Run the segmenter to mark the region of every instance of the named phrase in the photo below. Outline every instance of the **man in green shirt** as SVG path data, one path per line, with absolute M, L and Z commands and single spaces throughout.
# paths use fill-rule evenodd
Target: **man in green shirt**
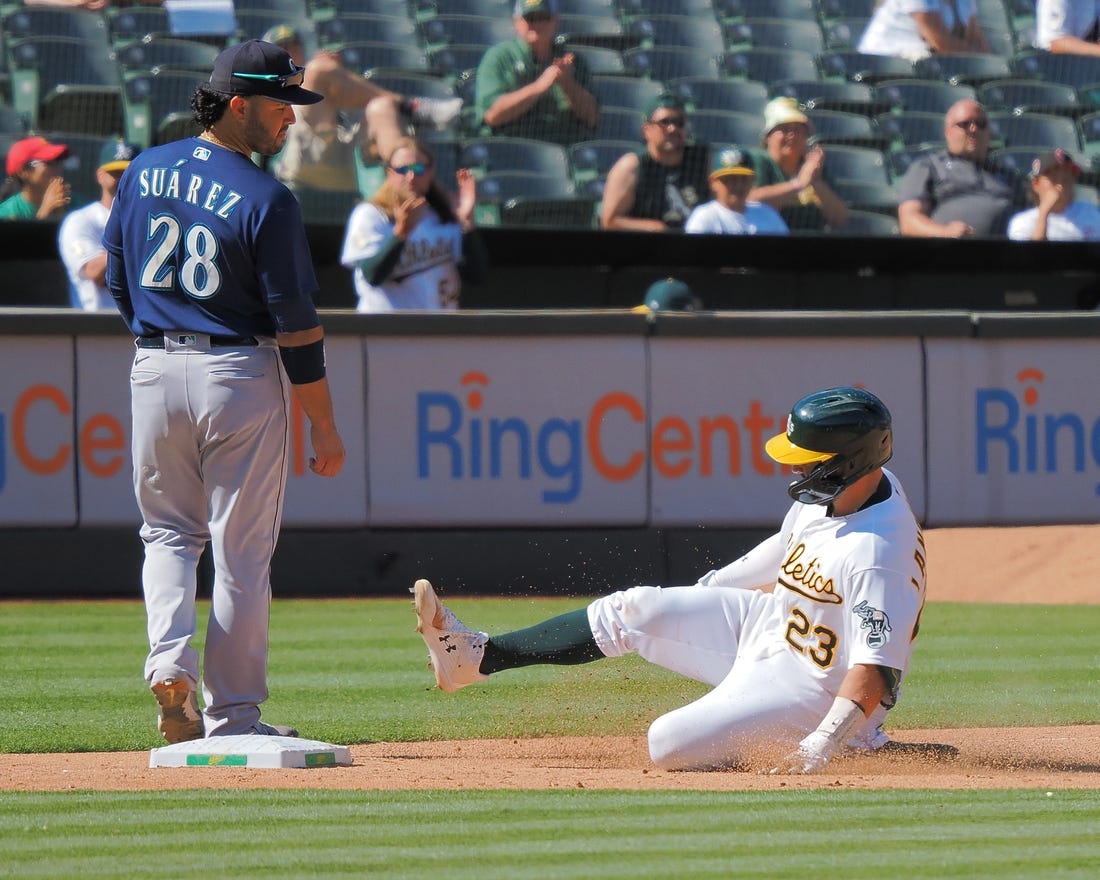
M 478 116 L 491 134 L 539 139 L 567 145 L 591 137 L 598 119 L 597 101 L 587 87 L 588 74 L 582 60 L 555 43 L 558 20 L 556 0 L 516 0 L 514 22 L 517 39 L 494 45 L 487 50 L 477 69 L 475 103 Z
M 19 187 L 19 191 L 0 203 L 0 219 L 57 219 L 67 208 L 71 199 L 70 185 L 64 181 L 61 160 L 70 153 L 66 145 L 52 143 L 41 137 L 28 137 L 14 143 L 9 150 L 6 159 L 6 171 L 10 181 Z

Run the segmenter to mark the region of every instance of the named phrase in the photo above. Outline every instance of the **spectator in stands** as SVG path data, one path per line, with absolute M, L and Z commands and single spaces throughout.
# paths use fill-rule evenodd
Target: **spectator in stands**
M 1058 241 L 1100 241 L 1100 209 L 1091 203 L 1075 200 L 1077 180 L 1082 170 L 1067 151 L 1059 148 L 1039 155 L 1033 160 L 1029 174 L 1032 190 L 1037 206 L 1016 214 L 1009 220 L 1008 237 L 1013 240 Z
M 63 178 L 62 160 L 70 154 L 67 145 L 51 142 L 41 137 L 29 137 L 15 142 L 9 149 L 6 159 L 6 168 L 8 179 L 0 193 L 0 219 L 57 219 L 66 211 L 71 200 L 71 187 Z
M 1100 56 L 1100 3 L 1095 0 L 1037 0 L 1035 15 L 1035 46 L 1053 53 Z
M 833 191 L 825 177 L 826 152 L 820 145 L 808 143 L 813 132 L 812 122 L 792 97 L 778 97 L 767 103 L 764 112 L 763 156 L 756 169 L 756 183 L 749 195 L 749 199 L 769 205 L 778 210 L 790 230 L 822 231 L 827 228 L 838 229 L 848 220 L 848 208 L 841 198 Z
M 710 176 L 710 184 L 715 199 L 693 209 L 684 228 L 685 233 L 751 235 L 761 234 L 787 235 L 789 231 L 785 222 L 775 209 L 759 202 L 749 201 L 748 196 L 755 179 L 754 161 L 748 152 L 735 148 L 719 150 L 714 159 Z
M 588 73 L 583 60 L 555 42 L 558 21 L 557 0 L 517 0 L 513 17 L 517 38 L 489 47 L 477 67 L 475 86 L 476 114 L 490 134 L 533 138 L 567 145 L 590 137 L 598 121 L 597 101 L 587 87 Z
M 70 280 L 71 300 L 74 306 L 88 311 L 103 310 L 116 311 L 116 303 L 105 285 L 107 254 L 102 241 L 104 229 L 113 203 L 121 175 L 139 151 L 138 147 L 115 137 L 104 142 L 96 172 L 96 179 L 101 195 L 100 199 L 68 214 L 61 223 L 58 236 L 59 250 Z
M 632 312 L 640 314 L 651 314 L 662 311 L 695 312 L 702 308 L 701 301 L 686 283 L 671 276 L 652 283 L 648 288 L 641 304 L 633 308 Z
M 643 116 L 642 131 L 645 148 L 625 154 L 612 165 L 607 174 L 602 198 L 601 225 L 603 229 L 658 232 L 679 231 L 694 208 L 704 200 L 709 189 L 709 149 L 705 144 L 688 144 L 688 120 L 686 106 L 679 96 L 665 91 L 650 101 Z
M 296 108 L 297 120 L 290 128 L 284 149 L 274 161 L 272 169 L 277 177 L 293 189 L 296 185 L 336 192 L 357 192 L 355 149 L 365 149 L 379 156 L 389 155 L 401 138 L 408 136 L 408 124 L 426 124 L 442 130 L 459 118 L 462 102 L 460 97 L 442 99 L 400 95 L 384 89 L 345 67 L 339 53 L 321 50 L 306 61 L 304 42 L 298 31 L 288 24 L 270 28 L 261 39 L 285 48 L 296 65 L 305 67 L 304 88 L 325 95 L 325 101 Z M 350 120 L 343 116 L 344 112 L 352 113 Z
M 914 61 L 934 53 L 987 53 L 991 51 L 978 17 L 978 3 L 974 0 L 883 0 L 875 9 L 857 45 L 858 52 L 875 55 L 897 56 Z
M 897 210 L 901 235 L 932 237 L 1003 236 L 1010 213 L 1026 205 L 1026 198 L 1017 176 L 988 163 L 990 136 L 988 116 L 980 103 L 972 99 L 963 99 L 952 105 L 945 115 L 944 134 L 946 149 L 920 156 L 911 165 L 898 185 L 899 206 Z
M 371 200 L 357 205 L 349 217 L 340 262 L 353 271 L 359 312 L 384 312 L 403 309 L 448 310 L 458 309 L 461 281 L 482 281 L 487 260 L 473 221 L 476 198 L 475 182 L 468 169 L 460 169 L 457 174 L 458 198 L 455 206 L 434 175 L 434 155 L 425 145 L 411 138 L 401 140 L 387 161 L 386 180 Z

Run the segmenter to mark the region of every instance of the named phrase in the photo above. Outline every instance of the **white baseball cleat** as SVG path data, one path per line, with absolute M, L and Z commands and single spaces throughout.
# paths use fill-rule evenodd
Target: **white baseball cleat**
M 416 581 L 412 589 L 415 610 L 418 620 L 416 631 L 421 634 L 428 649 L 437 684 L 443 691 L 450 693 L 468 685 L 487 680 L 489 676 L 480 672 L 480 665 L 488 638 L 486 633 L 472 631 L 441 603 L 429 581 L 422 579 Z

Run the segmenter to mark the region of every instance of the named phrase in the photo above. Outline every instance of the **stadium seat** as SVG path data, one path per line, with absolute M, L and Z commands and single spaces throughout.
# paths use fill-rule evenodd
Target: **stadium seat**
M 120 67 L 126 71 L 161 69 L 162 70 L 183 70 L 201 72 L 208 74 L 219 51 L 217 47 L 200 41 L 167 37 L 152 37 L 148 36 L 120 48 L 117 52 L 117 61 Z
M 632 141 L 640 145 L 642 138 L 642 126 L 643 118 L 638 112 L 624 108 L 601 108 L 596 128 L 588 140 L 613 140 Z
M 606 47 L 579 45 L 571 45 L 570 50 L 576 55 L 582 58 L 590 75 L 605 74 L 617 75 L 625 73 L 625 68 L 620 51 Z
M 891 139 L 897 148 L 944 142 L 944 114 L 915 111 L 882 113 L 874 118 L 880 132 Z
M 785 96 L 793 98 L 807 109 L 836 110 L 859 113 L 870 116 L 886 111 L 891 108 L 876 101 L 871 86 L 866 84 L 836 80 L 802 79 L 776 81 L 771 86 L 771 96 Z
M 851 210 L 864 211 L 896 215 L 898 201 L 896 191 L 888 181 L 869 181 L 845 179 L 835 179 L 830 175 L 829 181 L 832 188 Z
M 21 137 L 25 135 L 27 130 L 27 126 L 26 121 L 20 113 L 13 107 L 0 104 L 0 134 L 15 134 Z
M 1018 115 L 1010 111 L 996 111 L 988 113 L 992 138 L 995 143 L 1011 148 L 1022 147 L 1034 147 L 1037 151 L 1060 147 L 1076 155 L 1082 149 L 1077 126 L 1074 121 L 1066 117 L 1034 113 L 1025 113 Z
M 492 17 L 509 19 L 512 15 L 514 4 L 511 0 L 444 0 L 442 6 L 438 1 L 430 4 L 435 14 L 439 14 L 445 7 L 447 14 L 469 16 Z M 372 0 L 375 7 L 388 3 L 392 6 L 395 0 Z M 369 11 L 375 14 L 386 14 L 376 8 Z M 397 0 L 397 6 L 403 5 L 401 0 Z
M 626 72 L 631 75 L 642 76 L 664 82 L 685 77 L 694 77 L 717 78 L 719 74 L 718 62 L 715 56 L 711 56 L 697 50 L 681 47 L 656 47 L 651 49 L 645 48 L 636 48 L 624 50 L 622 55 Z
M 328 19 L 315 21 L 317 37 L 322 47 L 331 48 L 350 42 L 359 43 L 365 42 L 386 43 L 397 45 L 416 45 L 418 38 L 417 25 L 406 15 L 383 16 L 379 15 L 356 15 L 343 12 L 338 16 Z
M 827 79 L 840 79 L 856 82 L 871 84 L 890 79 L 912 78 L 914 74 L 913 63 L 900 57 L 865 54 L 854 50 L 829 50 L 816 58 L 821 77 Z
M 564 181 L 570 180 L 568 154 L 565 148 L 557 144 L 531 139 L 504 137 L 492 137 L 470 140 L 461 148 L 458 158 L 459 167 L 469 168 L 479 179 L 498 172 L 523 172 L 558 178 Z
M 977 97 L 988 110 L 1009 110 L 1017 112 L 1034 112 L 1068 116 L 1075 119 L 1088 109 L 1081 101 L 1075 88 L 1069 85 L 1028 80 L 1011 79 L 990 81 L 978 88 Z
M 594 75 L 589 80 L 590 90 L 595 97 L 600 108 L 623 107 L 642 113 L 650 100 L 665 91 L 665 85 L 659 81 L 626 76 Z
M 515 38 L 514 26 L 511 17 L 497 18 L 443 14 L 427 20 L 420 25 L 420 35 L 422 44 L 428 48 L 454 44 L 469 45 L 479 45 L 485 48 L 498 43 Z
M 968 53 L 936 53 L 914 62 L 914 74 L 919 77 L 957 84 L 964 83 L 976 86 L 991 80 L 1011 78 L 1012 72 L 1008 58 L 1001 55 Z
M 977 95 L 974 86 L 917 79 L 903 79 L 879 82 L 874 88 L 875 98 L 881 102 L 906 111 L 929 112 L 944 114 L 956 101 L 966 98 L 976 99 Z
M 76 88 L 86 86 L 118 89 L 120 84 L 119 71 L 112 59 L 97 46 L 76 37 L 27 37 L 10 41 L 7 47 L 8 71 L 13 105 L 23 116 L 31 128 L 37 127 L 40 108 L 46 96 L 59 85 L 68 85 Z
M 821 28 L 826 50 L 855 50 L 870 19 L 866 17 L 852 17 L 832 20 L 823 22 Z
M 437 98 L 452 98 L 457 95 L 453 83 L 447 79 L 424 72 L 419 72 L 405 68 L 371 67 L 364 71 L 364 78 L 388 90 L 401 95 L 422 96 Z
M 475 219 L 478 225 L 497 225 L 501 224 L 504 207 L 508 202 L 519 199 L 558 200 L 568 200 L 576 198 L 575 186 L 568 176 L 561 177 L 524 171 L 494 171 L 486 174 L 477 180 L 477 206 L 475 210 Z M 591 203 L 589 203 L 589 218 L 591 215 Z
M 750 80 L 736 80 L 688 77 L 674 80 L 668 83 L 668 89 L 683 99 L 690 110 L 723 109 L 746 113 L 762 115 L 769 98 L 767 87 L 763 83 Z
M 624 34 L 623 24 L 614 13 L 602 15 L 594 14 L 594 10 L 585 14 L 559 14 L 558 33 L 559 37 L 571 46 L 584 45 L 621 50 L 635 43 L 627 38 Z
M 883 213 L 857 210 L 850 210 L 847 221 L 844 226 L 836 230 L 836 234 L 857 236 L 880 237 L 898 236 L 900 233 L 897 218 L 888 216 Z
M 346 68 L 362 73 L 380 68 L 387 70 L 401 70 L 410 73 L 420 72 L 425 75 L 429 75 L 433 72 L 430 67 L 428 56 L 417 45 L 401 45 L 348 42 L 338 51 Z
M 921 144 L 896 148 L 886 153 L 886 158 L 891 182 L 897 183 L 904 175 L 914 160 L 925 154 L 945 148 L 945 144 L 942 140 L 938 142 L 928 142 Z
M 690 132 L 695 141 L 705 143 L 729 143 L 745 146 L 759 144 L 762 134 L 762 119 L 759 115 L 733 111 L 713 110 L 697 110 L 690 115 L 689 120 Z
M 485 53 L 485 47 L 478 45 L 454 44 L 429 50 L 424 53 L 430 70 L 440 75 L 453 77 L 458 72 L 476 69 Z
M 82 41 L 105 53 L 109 50 L 110 41 L 106 21 L 101 14 L 80 9 L 57 6 L 26 6 L 5 11 L 0 19 L 0 25 L 6 41 L 42 36 L 66 37 Z
M 157 37 L 167 37 L 171 35 L 167 13 L 162 6 L 132 6 L 120 7 L 110 6 L 105 12 L 105 19 L 107 24 L 109 39 L 113 46 L 118 47 L 140 40 L 146 36 Z
M 892 141 L 892 136 L 882 132 L 875 126 L 871 118 L 861 114 L 838 111 L 815 109 L 808 114 L 814 126 L 815 138 L 821 143 L 840 144 L 866 147 L 879 150 L 888 148 Z
M 727 25 L 724 31 L 727 47 L 760 47 L 802 51 L 814 56 L 824 51 L 825 43 L 820 26 L 814 20 L 798 20 L 775 18 L 749 18 Z
M 817 17 L 823 22 L 847 19 L 855 17 L 868 17 L 875 4 L 874 0 L 816 0 L 815 5 Z
M 124 128 L 121 90 L 115 85 L 83 85 L 62 83 L 54 87 L 41 98 L 37 118 L 37 127 L 50 130 L 99 136 L 100 138 L 121 133 Z
M 989 161 L 996 166 L 1025 177 L 1029 172 L 1032 161 L 1040 150 L 1027 146 L 1011 148 L 1005 147 L 990 150 Z M 1085 157 L 1080 154 L 1073 154 L 1079 163 L 1083 163 Z
M 162 121 L 173 113 L 185 113 L 189 110 L 190 99 L 195 89 L 204 78 L 196 72 L 156 70 L 126 80 L 122 91 L 126 139 L 143 147 L 151 146 L 157 142 L 156 137 Z
M 570 175 L 578 193 L 592 195 L 602 191 L 602 184 L 611 166 L 623 156 L 639 150 L 639 144 L 633 141 L 617 140 L 590 140 L 576 143 L 568 149 L 570 169 Z
M 633 39 L 640 48 L 666 47 L 688 48 L 707 56 L 716 56 L 725 51 L 726 45 L 721 26 L 712 18 L 695 18 L 679 15 L 668 15 L 635 19 L 626 26 L 626 34 Z
M 238 4 L 235 9 L 239 33 L 242 39 L 259 38 L 270 28 L 280 25 L 289 25 L 299 33 L 307 50 L 316 44 L 316 32 L 312 20 L 307 17 L 297 18 L 277 9 L 241 9 Z
M 1084 153 L 1089 159 L 1091 165 L 1097 165 L 1100 158 L 1100 111 L 1082 115 L 1077 122 Z
M 1070 85 L 1079 88 L 1091 84 L 1100 82 L 1100 57 L 1083 55 L 1055 54 L 1038 50 L 1019 52 L 1011 61 L 1012 76 Z
M 890 179 L 885 155 L 882 150 L 865 147 L 836 144 L 826 147 L 826 163 L 830 181 L 834 182 L 843 180 L 860 181 L 870 184 L 889 183 Z
M 506 200 L 500 207 L 500 225 L 545 228 L 596 229 L 597 225 L 596 208 L 597 198 L 575 195 L 560 198 L 519 196 Z
M 715 12 L 725 21 L 742 19 L 772 17 L 796 20 L 810 20 L 816 17 L 814 0 L 714 0 Z
M 72 204 L 77 206 L 96 201 L 100 198 L 100 190 L 95 177 L 104 140 L 104 136 L 58 131 L 43 128 L 42 133 L 47 139 L 65 144 L 70 149 L 70 155 L 63 160 L 64 175 L 72 190 Z
M 297 186 L 292 190 L 299 203 L 304 220 L 307 224 L 345 226 L 351 211 L 360 198 L 359 192 L 341 192 Z
M 723 55 L 718 63 L 724 75 L 739 79 L 750 79 L 768 83 L 781 80 L 813 79 L 817 77 L 817 68 L 813 55 L 801 51 L 770 48 L 750 48 L 746 49 L 733 49 Z

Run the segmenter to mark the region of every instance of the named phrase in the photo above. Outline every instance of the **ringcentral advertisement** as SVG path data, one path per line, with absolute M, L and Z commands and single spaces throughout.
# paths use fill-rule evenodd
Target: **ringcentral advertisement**
M 639 336 L 329 336 L 327 358 L 338 422 L 349 455 L 343 473 L 330 481 L 309 472 L 309 424 L 299 410 L 292 415 L 290 468 L 284 524 L 291 527 L 548 528 L 665 526 L 772 527 L 790 503 L 784 489 L 792 476 L 765 456 L 763 443 L 785 426 L 786 412 L 801 394 L 834 384 L 860 385 L 881 396 L 894 414 L 895 454 L 889 466 L 901 477 L 918 517 L 933 526 L 1095 521 L 1100 510 L 1100 386 L 1081 379 L 1081 365 L 1093 360 L 1096 344 L 1087 339 L 1037 340 L 1002 339 L 666 337 Z M 56 336 L 0 337 L 0 527 L 135 526 L 140 523 L 132 492 L 128 374 L 134 347 L 124 336 Z

